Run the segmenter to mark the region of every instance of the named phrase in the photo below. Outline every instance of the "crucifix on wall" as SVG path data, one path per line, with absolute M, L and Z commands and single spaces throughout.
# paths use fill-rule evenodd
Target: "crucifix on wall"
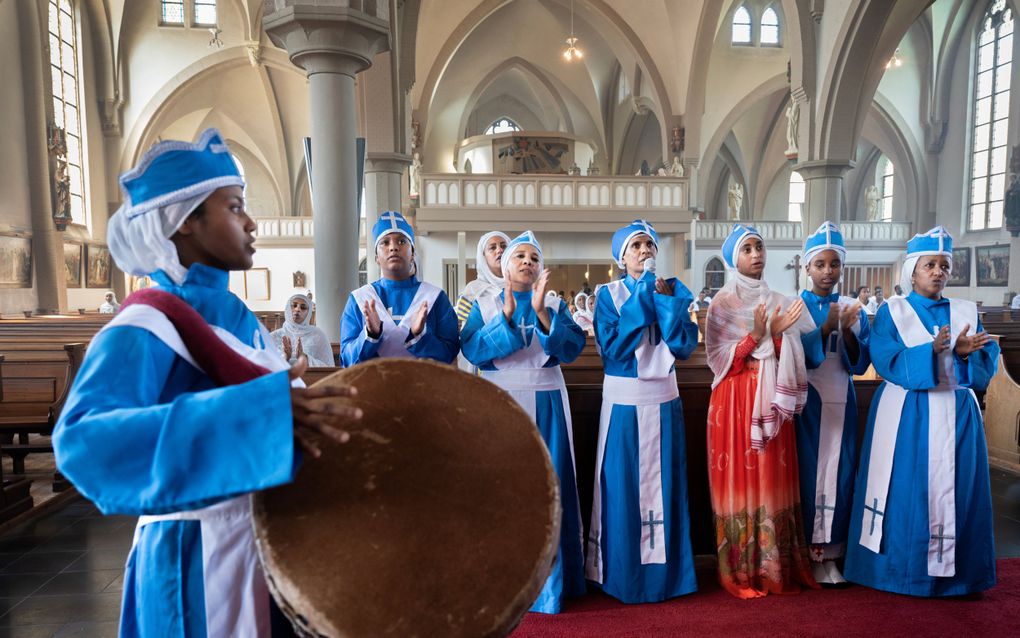
M 800 259 L 800 255 L 795 255 L 790 263 L 785 266 L 786 269 L 794 271 L 795 281 L 795 286 L 796 294 L 799 295 L 800 287 L 800 272 L 801 266 Z

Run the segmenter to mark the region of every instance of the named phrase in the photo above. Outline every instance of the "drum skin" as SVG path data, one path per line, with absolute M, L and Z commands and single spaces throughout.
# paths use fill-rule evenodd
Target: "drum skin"
M 412 636 L 503 636 L 514 628 L 539 593 L 551 569 L 558 543 L 560 514 L 558 482 L 542 439 L 530 417 L 504 392 L 487 381 L 445 365 L 414 359 L 378 359 L 333 374 L 315 385 L 352 384 L 359 391 L 355 399 L 324 399 L 360 406 L 365 416 L 348 428 L 352 439 L 345 445 L 322 439 L 320 459 L 305 458 L 294 483 L 253 495 L 253 521 L 259 554 L 272 595 L 301 635 L 341 637 Z

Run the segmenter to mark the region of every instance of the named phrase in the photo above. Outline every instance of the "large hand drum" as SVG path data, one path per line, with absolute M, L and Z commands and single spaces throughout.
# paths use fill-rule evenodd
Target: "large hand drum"
M 301 633 L 329 636 L 496 636 L 508 634 L 534 601 L 551 569 L 559 537 L 558 482 L 543 443 L 530 417 L 506 394 L 488 382 L 443 365 L 412 359 L 385 359 L 345 369 L 318 383 L 356 385 L 364 418 L 350 429 L 352 439 L 343 445 L 324 442 L 320 459 L 306 459 L 293 484 L 254 495 L 255 535 L 269 586 L 276 600 Z

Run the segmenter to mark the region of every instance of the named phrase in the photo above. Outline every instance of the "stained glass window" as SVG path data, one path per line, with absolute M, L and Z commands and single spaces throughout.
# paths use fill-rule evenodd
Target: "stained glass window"
M 80 77 L 76 43 L 76 35 L 74 15 L 70 0 L 49 0 L 48 22 L 49 52 L 54 119 L 54 125 L 65 130 L 67 147 L 67 175 L 69 179 L 69 201 L 72 222 L 86 225 L 86 208 L 83 139 L 84 118 L 81 107 L 79 81 Z

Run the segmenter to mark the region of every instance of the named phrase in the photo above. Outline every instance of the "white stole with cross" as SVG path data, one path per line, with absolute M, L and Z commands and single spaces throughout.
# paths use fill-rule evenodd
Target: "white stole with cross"
M 406 342 L 410 331 L 410 327 L 418 310 L 423 303 L 427 303 L 429 313 L 434 309 L 436 299 L 441 291 L 438 287 L 423 281 L 419 285 L 415 295 L 409 305 L 400 322 L 396 323 L 371 284 L 367 284 L 357 289 L 352 293 L 360 308 L 369 300 L 374 301 L 376 311 L 381 319 L 382 327 L 382 332 L 379 339 L 378 357 L 387 358 L 414 357 L 412 353 L 408 351 Z M 367 320 L 365 320 L 365 330 L 367 330 Z
M 639 483 L 638 487 L 640 522 L 640 550 L 641 564 L 665 564 L 667 560 L 662 482 L 661 405 L 679 396 L 674 370 L 675 358 L 659 333 L 658 325 L 654 324 L 644 330 L 641 341 L 634 354 L 637 360 L 637 378 L 605 375 L 600 419 L 590 532 L 592 549 L 588 554 L 586 565 L 586 577 L 598 583 L 603 582 L 601 523 L 601 476 L 613 405 L 634 405 L 637 413 Z M 604 288 L 610 295 L 618 314 L 631 294 L 622 279 L 607 284 Z
M 950 299 L 950 343 L 948 348 L 938 355 L 938 386 L 926 391 L 928 402 L 928 517 L 929 539 L 927 556 L 928 576 L 951 577 L 955 575 L 955 552 L 956 522 L 955 515 L 956 391 L 959 387 L 955 372 L 954 350 L 957 336 L 969 324 L 969 335 L 975 334 L 978 321 L 976 305 L 968 300 Z M 880 554 L 884 519 L 898 431 L 907 390 L 886 380 L 875 418 L 869 463 L 860 543 L 872 551 Z M 907 348 L 933 343 L 934 338 L 905 298 L 894 297 L 887 300 L 892 319 Z
M 851 377 L 843 365 L 843 354 L 845 347 L 841 331 L 837 329 L 833 331 L 823 343 L 825 358 L 818 368 L 806 371 L 808 381 L 818 394 L 821 403 L 815 489 L 815 512 L 810 542 L 817 544 L 829 543 L 831 539 L 832 523 L 835 512 L 839 465 L 845 418 L 848 385 Z M 837 302 L 841 311 L 856 301 L 842 296 Z M 857 319 L 851 329 L 854 334 L 859 335 L 861 322 Z

